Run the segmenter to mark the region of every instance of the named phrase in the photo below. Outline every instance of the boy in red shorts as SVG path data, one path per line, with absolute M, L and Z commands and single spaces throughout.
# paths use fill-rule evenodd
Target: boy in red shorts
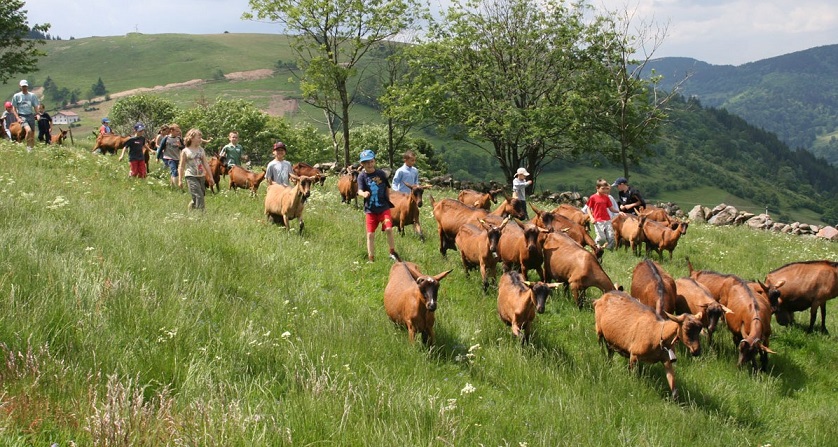
M 144 155 L 144 148 L 146 144 L 146 139 L 144 135 L 145 126 L 141 123 L 137 123 L 134 127 L 135 135 L 125 142 L 121 153 L 118 159 L 121 162 L 128 150 L 130 167 L 129 175 L 133 177 L 145 178 L 147 174 L 146 165 Z
M 390 210 L 393 206 L 389 199 L 389 182 L 385 172 L 376 168 L 374 151 L 366 149 L 360 153 L 360 162 L 363 168 L 357 179 L 358 187 L 358 195 L 364 198 L 364 210 L 365 214 L 368 258 L 370 262 L 374 262 L 374 240 L 375 232 L 381 222 L 383 230 L 386 234 L 391 259 L 398 262 L 399 258 L 394 247 L 394 237 L 392 231 L 392 220 Z

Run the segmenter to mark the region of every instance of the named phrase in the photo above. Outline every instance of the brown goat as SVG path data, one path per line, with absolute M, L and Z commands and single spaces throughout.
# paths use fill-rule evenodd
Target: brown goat
M 589 230 L 591 222 L 588 214 L 583 212 L 578 208 L 572 205 L 566 204 L 561 204 L 550 212 L 553 214 L 557 214 L 565 217 Z
M 463 203 L 476 208 L 481 208 L 487 210 L 487 211 L 491 209 L 491 205 L 497 203 L 496 196 L 504 190 L 498 189 L 492 190 L 487 193 L 483 193 L 470 189 L 466 189 L 459 192 L 457 200 Z
M 703 270 L 694 270 L 691 262 L 687 260 L 690 276 L 698 282 L 705 286 L 714 298 L 732 312 L 725 314 L 726 322 L 733 336 L 734 343 L 739 353 L 737 365 L 741 367 L 746 362 L 751 362 L 756 369 L 756 354 L 760 356 L 762 371 L 767 369 L 767 353 L 775 353 L 769 349 L 771 307 L 770 303 L 761 299 L 746 281 L 736 275 L 726 274 Z
M 603 248 L 598 247 L 596 243 L 585 228 L 585 227 L 564 216 L 555 213 L 543 211 L 531 204 L 530 206 L 536 215 L 531 222 L 542 228 L 556 232 L 560 232 L 564 233 L 582 246 L 588 246 L 594 255 L 599 263 L 604 252 Z
M 616 245 L 618 247 L 622 246 L 630 249 L 635 256 L 639 256 L 645 238 L 643 228 L 647 219 L 645 215 L 638 217 L 631 214 L 623 213 L 615 216 L 612 220 L 612 226 L 614 229 Z
M 461 255 L 461 259 L 467 276 L 470 270 L 476 267 L 480 270 L 484 292 L 488 289 L 490 277 L 494 283 L 496 279 L 497 248 L 503 228 L 507 225 L 510 218 L 506 218 L 499 227 L 479 219 L 480 227 L 470 224 L 462 225 L 455 238 L 455 242 Z
M 299 219 L 299 234 L 302 235 L 304 228 L 303 214 L 305 202 L 310 195 L 310 190 L 313 179 L 305 176 L 301 177 L 291 174 L 290 179 L 297 184 L 293 187 L 289 187 L 276 183 L 269 185 L 265 199 L 265 214 L 268 221 L 277 224 L 282 224 L 288 229 L 290 229 L 290 221 L 294 219 Z
M 216 192 L 220 191 L 220 181 L 222 176 L 228 175 L 228 170 L 225 164 L 225 159 L 220 157 L 215 153 L 209 160 L 210 171 L 209 172 L 213 180 Z M 231 178 L 230 187 L 232 190 L 232 180 Z
M 461 226 L 467 223 L 476 223 L 478 219 L 483 219 L 496 225 L 500 224 L 499 220 L 508 216 L 523 218 L 523 212 L 519 210 L 521 202 L 517 199 L 506 196 L 504 201 L 494 210 L 490 213 L 483 209 L 472 207 L 452 199 L 442 199 L 437 203 L 431 195 L 431 202 L 434 217 L 437 222 L 440 241 L 440 252 L 444 257 L 449 249 L 456 249 L 455 238 Z
M 532 269 L 536 270 L 541 280 L 544 281 L 542 244 L 548 230 L 539 227 L 529 222 L 510 222 L 503 230 L 498 246 L 498 255 L 503 265 L 504 271 L 510 271 L 515 265 L 526 280 L 527 272 Z
M 680 314 L 686 313 L 695 314 L 701 313 L 702 317 L 700 320 L 708 335 L 708 343 L 712 343 L 712 338 L 718 324 L 719 319 L 730 310 L 715 300 L 708 289 L 692 278 L 688 277 L 675 279 L 677 293 L 675 303 L 675 311 Z
M 828 333 L 825 323 L 826 309 L 826 302 L 838 296 L 838 263 L 825 260 L 789 263 L 772 271 L 766 276 L 765 285 L 779 290 L 780 294 L 775 315 L 778 323 L 784 327 L 794 321 L 793 316 L 794 312 L 810 309 L 810 322 L 807 332 L 812 332 L 815 324 L 818 308 L 821 314 L 821 324 L 820 328 L 823 333 Z
M 617 287 L 604 271 L 594 256 L 580 245 L 564 234 L 552 232 L 548 234 L 543 246 L 545 281 L 557 281 L 567 283 L 577 306 L 581 308 L 583 303 L 581 297 L 586 288 L 593 286 L 605 292 L 617 289 Z
M 411 193 L 404 193 L 390 189 L 389 197 L 392 204 L 391 215 L 393 226 L 398 228 L 399 233 L 404 237 L 404 229 L 406 225 L 413 224 L 416 233 L 423 243 L 425 239 L 419 220 L 420 214 L 419 209 L 423 204 L 423 194 L 424 190 L 430 188 L 429 186 L 411 185 L 406 184 L 410 189 Z
M 307 176 L 312 178 L 314 183 L 319 183 L 321 187 L 324 185 L 326 179 L 326 175 L 318 168 L 312 166 L 304 162 L 297 162 L 292 167 L 292 172 L 299 177 L 300 176 Z
M 682 234 L 686 234 L 687 222 L 679 222 L 672 227 L 669 227 L 659 222 L 653 221 L 647 219 L 642 228 L 644 235 L 646 247 L 646 254 L 648 257 L 652 250 L 656 251 L 659 255 L 660 260 L 663 261 L 663 250 L 669 251 L 671 262 L 673 253 Z
M 390 269 L 388 282 L 384 291 L 384 305 L 387 315 L 394 323 L 406 326 L 410 341 L 414 343 L 416 332 L 422 335 L 424 343 L 432 346 L 435 337 L 433 328 L 435 321 L 435 311 L 437 307 L 438 293 L 441 280 L 447 276 L 452 270 L 445 271 L 434 276 L 423 275 L 416 263 L 400 262 L 395 263 Z
M 342 173 L 338 180 L 337 184 L 338 190 L 342 198 L 341 203 L 345 203 L 349 204 L 351 200 L 354 200 L 354 204 L 355 208 L 358 208 L 358 187 L 357 180 L 359 171 L 348 167 L 345 172 Z
M 252 195 L 256 196 L 259 186 L 265 177 L 265 170 L 258 174 L 247 170 L 239 166 L 232 166 L 228 172 L 230 180 L 230 189 L 232 190 L 237 188 L 248 189 L 250 190 Z
M 531 283 L 514 270 L 503 274 L 499 283 L 497 307 L 499 316 L 502 321 L 511 327 L 513 335 L 519 339 L 522 345 L 526 345 L 529 341 L 532 323 L 537 313 L 544 313 L 546 301 L 552 288 L 558 287 L 558 283 L 547 284 L 543 282 Z
M 666 313 L 674 314 L 677 291 L 675 280 L 658 264 L 647 258 L 637 264 L 633 271 L 631 289 L 631 295 L 644 304 L 654 309 L 657 315 L 664 317 Z
M 69 132 L 69 130 L 64 130 L 59 127 L 59 131 L 56 135 L 52 135 L 51 138 L 51 144 L 58 145 L 63 145 L 63 142 L 66 138 Z
M 95 152 L 98 150 L 103 154 L 108 153 L 115 154 L 117 150 L 121 149 L 132 136 L 121 136 L 113 134 L 101 134 L 97 136 L 96 142 L 91 152 Z
M 629 369 L 632 369 L 638 360 L 648 363 L 663 363 L 672 398 L 677 400 L 678 394 L 675 382 L 673 363 L 677 360 L 673 348 L 675 342 L 680 339 L 693 355 L 700 354 L 699 335 L 702 327 L 697 318 L 687 314 L 676 317 L 669 314 L 665 318 L 657 315 L 653 309 L 644 305 L 626 293 L 618 291 L 609 291 L 593 302 L 595 317 L 595 328 L 600 344 L 604 342 L 609 356 L 615 351 L 629 358 Z

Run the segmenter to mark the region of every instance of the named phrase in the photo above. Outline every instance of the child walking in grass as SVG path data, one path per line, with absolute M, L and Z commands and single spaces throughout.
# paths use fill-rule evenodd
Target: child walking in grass
M 130 167 L 129 175 L 133 177 L 145 178 L 147 174 L 147 166 L 145 162 L 144 151 L 146 140 L 144 134 L 145 126 L 141 123 L 137 123 L 134 127 L 135 132 L 134 136 L 125 142 L 118 160 L 121 161 L 128 150 Z
M 213 179 L 205 174 L 211 170 L 204 150 L 201 146 L 202 140 L 202 134 L 200 130 L 193 128 L 188 131 L 184 140 L 186 146 L 180 153 L 180 160 L 178 168 L 178 186 L 182 189 L 184 177 L 186 180 L 191 198 L 188 208 L 203 211 L 205 208 L 205 193 L 207 183 L 211 188 L 214 184 Z
M 587 202 L 588 213 L 594 224 L 596 236 L 596 244 L 600 247 L 604 247 L 610 250 L 614 248 L 615 244 L 615 238 L 609 211 L 614 213 L 624 214 L 616 208 L 610 196 L 610 186 L 607 180 L 600 178 L 596 184 L 596 193 L 591 195 Z
M 375 153 L 368 149 L 361 152 L 360 160 L 363 170 L 359 175 L 357 180 L 358 186 L 358 195 L 364 198 L 364 205 L 366 228 L 366 238 L 369 263 L 374 261 L 374 238 L 376 230 L 380 223 L 386 235 L 391 259 L 398 261 L 398 256 L 395 250 L 394 237 L 392 231 L 392 219 L 390 210 L 393 206 L 389 198 L 389 182 L 386 172 L 376 168 Z

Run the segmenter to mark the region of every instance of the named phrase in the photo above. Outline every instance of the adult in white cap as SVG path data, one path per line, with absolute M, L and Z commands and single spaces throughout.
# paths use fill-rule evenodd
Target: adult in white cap
M 17 93 L 13 96 L 12 103 L 14 114 L 22 129 L 25 133 L 25 137 L 28 151 L 31 151 L 34 147 L 35 114 L 37 107 L 40 103 L 36 95 L 28 91 L 29 85 L 27 80 L 21 80 L 19 84 L 21 91 Z
M 619 210 L 627 213 L 636 215 L 638 211 L 646 207 L 646 203 L 639 191 L 635 188 L 629 185 L 628 180 L 624 177 L 618 177 L 612 185 L 618 189 L 618 208 Z
M 523 207 L 525 220 L 529 218 L 528 215 L 526 203 L 526 188 L 532 184 L 532 180 L 526 179 L 531 175 L 525 168 L 521 167 L 517 169 L 517 170 L 512 182 L 514 196 L 519 200 Z

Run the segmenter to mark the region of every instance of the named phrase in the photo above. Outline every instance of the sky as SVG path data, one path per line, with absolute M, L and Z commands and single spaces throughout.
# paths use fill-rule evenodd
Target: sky
M 654 53 L 654 57 L 689 57 L 716 65 L 739 65 L 824 45 L 838 44 L 838 9 L 831 0 L 588 0 L 593 6 L 609 10 L 636 11 L 636 18 L 668 29 L 662 45 Z M 282 33 L 281 25 L 241 20 L 241 14 L 250 10 L 248 0 L 154 0 L 132 1 L 121 0 L 101 1 L 77 0 L 66 2 L 51 0 L 27 0 L 25 8 L 30 25 L 51 23 L 49 34 L 64 39 L 97 36 L 119 36 L 131 32 L 148 34 L 171 33 L 199 34 L 238 33 Z M 451 0 L 429 0 L 433 9 L 449 6 Z

